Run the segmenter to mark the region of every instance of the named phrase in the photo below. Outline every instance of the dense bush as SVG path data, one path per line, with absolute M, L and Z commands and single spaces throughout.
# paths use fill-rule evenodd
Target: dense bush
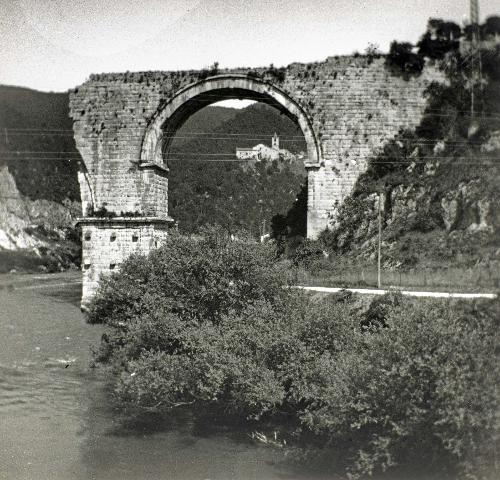
M 276 253 L 273 246 L 260 244 L 247 240 L 232 241 L 226 232 L 217 228 L 206 228 L 198 238 L 173 234 L 164 245 L 146 257 L 139 255 L 132 256 L 122 266 L 120 272 L 102 281 L 98 295 L 89 307 L 89 322 L 114 324 L 155 309 L 160 305 L 177 315 L 197 319 L 216 321 L 222 314 L 246 307 L 247 303 L 256 300 L 268 300 L 280 298 L 284 291 L 282 287 L 285 282 L 284 274 L 276 260 Z
M 286 77 L 286 70 L 284 67 L 278 68 L 276 68 L 272 63 L 268 69 L 267 69 L 265 73 L 273 78 L 275 81 L 280 82 L 284 82 L 284 81 Z
M 421 475 L 468 475 L 472 478 L 492 478 L 498 430 L 496 384 L 500 376 L 498 344 L 499 301 L 482 304 L 407 300 L 400 296 L 379 297 L 366 309 L 351 295 L 342 294 L 321 300 L 283 287 L 285 280 L 275 259 L 275 253 L 258 244 L 234 242 L 213 229 L 199 239 L 172 237 L 167 244 L 147 257 L 133 257 L 123 265 L 122 271 L 104 283 L 91 309 L 91 321 L 103 321 L 109 326 L 96 359 L 114 364 L 116 374 L 115 393 L 124 402 L 155 410 L 191 405 L 198 411 L 221 408 L 227 415 L 267 424 L 280 423 L 293 443 L 306 451 L 326 454 L 331 471 L 346 471 L 354 476 L 371 474 L 389 469 L 400 473 L 420 467 Z
M 432 473 L 438 478 L 462 476 L 473 478 L 496 478 L 495 453 L 499 439 L 498 398 L 495 385 L 500 377 L 498 358 L 498 303 L 485 305 L 439 303 L 427 301 L 413 302 L 404 301 L 389 310 L 385 318 L 387 328 L 377 329 L 370 334 L 354 335 L 354 343 L 336 361 L 323 377 L 329 381 L 316 391 L 316 408 L 305 413 L 302 417 L 309 427 L 336 449 L 349 444 L 353 455 L 349 468 L 352 472 L 366 474 L 396 466 L 402 472 L 406 466 L 418 478 L 427 478 Z

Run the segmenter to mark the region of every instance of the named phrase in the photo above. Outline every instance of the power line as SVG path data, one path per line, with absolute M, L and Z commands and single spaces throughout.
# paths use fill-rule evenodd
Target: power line
M 483 145 L 484 141 L 460 140 L 445 140 L 441 139 L 429 140 L 422 139 L 418 140 L 410 139 L 401 139 L 393 138 L 392 141 L 402 143 L 404 147 L 406 143 L 410 146 L 418 145 L 425 146 L 441 143 L 447 146 L 462 145 Z M 237 138 L 226 136 L 215 137 L 210 135 L 217 135 L 209 133 L 204 134 L 198 133 L 200 134 L 189 134 L 174 137 L 174 140 L 178 138 L 189 139 L 210 140 L 242 140 L 255 141 L 269 137 L 269 135 L 254 137 L 248 137 L 244 136 Z M 18 154 L 23 153 L 47 153 L 64 155 L 65 154 L 78 154 L 77 150 L 70 151 L 60 150 L 4 150 L 0 152 L 5 152 Z M 280 135 L 280 142 L 292 143 L 296 140 L 287 140 L 287 136 L 281 137 Z M 203 137 L 198 135 L 208 135 Z M 237 136 L 241 134 L 233 134 Z M 285 137 L 285 141 L 281 139 Z M 302 137 L 298 137 L 299 138 L 305 139 Z
M 224 134 L 227 136 L 220 136 L 216 137 L 210 136 L 215 134 L 208 132 L 205 133 L 199 132 L 197 133 L 172 136 L 172 140 L 179 139 L 202 140 L 228 140 L 251 141 L 264 141 L 270 137 L 270 134 L 250 137 L 243 134 Z M 422 145 L 433 144 L 442 142 L 448 145 L 481 145 L 485 142 L 462 140 L 464 141 L 448 141 L 440 139 L 430 140 L 421 140 L 417 141 L 407 140 L 413 145 Z M 293 143 L 297 142 L 301 143 L 305 140 L 305 136 L 301 135 L 280 137 L 280 142 L 287 143 Z M 35 136 L 46 135 L 43 133 L 23 133 L 21 134 L 10 134 L 13 135 L 22 135 Z M 76 150 L 74 151 L 61 151 L 61 153 L 78 153 Z M 405 139 L 400 139 L 394 138 L 391 140 L 396 141 L 405 142 Z M 68 134 L 58 134 L 59 137 L 68 136 L 72 136 Z M 332 143 L 337 143 L 334 139 Z M 295 137 L 295 141 L 291 139 Z M 349 139 L 346 143 L 350 143 Z
M 251 140 L 267 139 L 273 134 L 269 132 L 262 133 L 248 132 L 233 133 L 203 132 L 180 132 L 177 130 L 164 130 L 163 133 L 169 135 L 173 135 L 173 138 L 204 138 L 207 136 L 224 135 L 218 139 L 228 139 L 234 137 L 245 137 Z M 60 137 L 73 137 L 75 133 L 71 130 L 51 131 L 52 130 L 38 129 L 23 130 L 5 129 L 10 136 L 37 136 Z M 406 128 L 405 122 L 397 121 L 389 121 L 382 119 L 376 123 L 381 127 L 399 127 L 400 131 Z M 303 133 L 296 135 L 280 135 L 280 140 L 285 141 L 291 141 L 287 139 L 297 139 L 302 140 L 306 137 Z M 447 118 L 455 118 L 457 115 L 443 114 L 426 114 L 429 116 Z M 482 115 L 481 118 L 487 120 L 496 120 L 500 121 L 500 116 Z M 87 133 L 98 135 L 98 132 L 89 132 Z M 175 135 L 179 132 L 181 134 Z
M 9 127 L 3 129 L 7 132 L 25 132 L 29 133 L 34 132 L 44 132 L 47 134 L 57 135 L 65 132 L 73 135 L 75 129 L 59 129 L 37 128 L 7 128 Z M 456 110 L 452 111 L 455 113 L 444 113 L 442 109 L 430 109 L 426 108 L 422 113 L 422 116 L 431 116 L 455 118 L 457 114 L 462 113 L 470 117 L 470 111 Z M 483 114 L 483 118 L 500 120 L 500 114 L 489 113 L 491 114 Z M 385 122 L 403 126 L 405 121 L 395 120 L 393 122 Z M 165 133 L 174 133 L 179 130 L 164 130 Z M 259 133 L 251 132 L 246 132 L 242 134 L 260 135 Z M 380 108 L 385 106 L 377 103 L 376 107 Z M 236 134 L 227 134 L 230 135 L 240 135 L 243 133 L 238 133 Z M 212 132 L 200 132 L 201 134 L 208 133 L 214 133 Z M 269 135 L 269 133 L 265 132 L 261 135 Z M 363 106 L 366 107 L 366 102 L 363 102 Z M 342 113 L 336 115 L 341 117 Z M 409 102 L 405 102 L 406 105 Z M 194 131 L 189 133 L 195 133 Z M 376 111 L 379 112 L 378 108 Z
M 174 152 L 171 157 L 167 156 L 166 159 L 167 160 L 176 156 L 209 157 L 219 156 L 230 157 L 234 157 L 235 153 L 224 153 L 220 152 L 216 153 L 190 152 Z M 80 157 L 63 158 L 57 157 L 23 156 L 4 156 L 0 154 L 0 158 L 7 160 L 7 159 L 14 160 L 30 159 L 39 160 L 80 160 Z M 459 157 L 461 155 L 434 155 L 427 157 L 403 157 L 408 159 L 408 161 L 412 161 L 424 158 L 429 159 L 451 159 Z M 392 158 L 399 157 L 396 155 L 384 155 L 370 154 L 361 159 Z M 476 157 L 486 160 L 500 160 L 500 155 L 496 156 L 487 156 L 480 154 Z M 110 159 L 108 160 L 123 161 L 119 157 L 115 159 Z M 352 160 L 349 158 L 344 159 L 347 161 Z

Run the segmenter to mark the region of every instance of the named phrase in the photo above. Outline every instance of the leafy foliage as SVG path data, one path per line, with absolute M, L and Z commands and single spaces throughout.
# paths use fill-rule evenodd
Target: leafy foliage
M 478 39 L 483 41 L 497 38 L 500 34 L 500 16 L 491 16 L 486 19 L 484 24 L 480 25 L 478 29 L 476 25 L 467 25 L 464 30 L 464 35 L 468 41 L 472 40 L 474 33 L 477 33 Z
M 288 211 L 286 215 L 278 214 L 272 217 L 271 222 L 271 236 L 277 244 L 280 253 L 282 253 L 293 245 L 294 241 L 298 246 L 306 236 L 307 232 L 307 207 L 308 183 L 306 178 L 295 201 L 292 206 Z
M 270 162 L 264 160 L 244 168 L 237 163 L 192 161 L 184 161 L 182 167 L 177 165 L 171 170 L 170 185 L 170 214 L 179 222 L 180 230 L 187 233 L 196 232 L 199 228 L 211 223 L 222 225 L 231 233 L 244 229 L 249 230 L 256 237 L 261 235 L 264 222 L 269 226 L 269 219 L 277 212 L 286 212 L 293 203 L 296 193 L 300 188 L 304 176 L 294 172 L 289 165 L 276 161 Z
M 349 468 L 353 474 L 370 474 L 392 468 L 404 472 L 405 465 L 418 478 L 436 475 L 440 477 L 469 475 L 473 478 L 495 478 L 494 453 L 498 443 L 499 425 L 496 416 L 498 401 L 494 386 L 500 374 L 495 352 L 498 305 L 474 305 L 427 302 L 413 303 L 410 310 L 406 301 L 390 310 L 384 319 L 388 327 L 355 337 L 354 345 L 329 371 L 329 384 L 321 389 L 316 399 L 320 407 L 306 418 L 309 426 L 316 432 L 324 435 L 334 447 L 350 443 L 357 450 Z
M 214 321 L 222 314 L 243 308 L 248 302 L 259 299 L 268 300 L 282 297 L 283 273 L 276 262 L 274 248 L 270 245 L 258 244 L 239 235 L 240 240 L 232 241 L 227 232 L 218 228 L 209 228 L 201 230 L 201 237 L 189 237 L 173 234 L 162 247 L 154 251 L 146 258 L 139 255 L 133 256 L 123 264 L 120 272 L 103 281 L 100 292 L 89 308 L 89 318 L 92 323 L 104 322 L 113 324 L 156 308 L 155 302 L 177 315 L 193 318 Z
M 347 471 L 353 477 L 391 470 L 402 475 L 409 471 L 443 477 L 495 478 L 494 452 L 499 439 L 498 400 L 494 387 L 500 378 L 498 343 L 499 302 L 466 304 L 461 302 L 411 301 L 399 296 L 378 297 L 365 310 L 353 296 L 344 294 L 318 300 L 297 291 L 283 288 L 284 279 L 273 251 L 256 243 L 231 242 L 220 230 L 209 230 L 204 237 L 196 239 L 177 236 L 147 258 L 132 257 L 124 265 L 122 271 L 104 282 L 90 312 L 91 320 L 104 322 L 109 326 L 96 359 L 115 365 L 115 393 L 122 401 L 154 411 L 193 405 L 198 412 L 211 408 L 266 425 L 286 422 L 288 440 L 304 450 L 327 457 L 330 471 Z
M 419 54 L 432 59 L 443 59 L 446 54 L 451 51 L 457 51 L 459 48 L 459 40 L 462 35 L 462 30 L 456 23 L 433 18 L 429 20 L 427 30 L 420 40 L 417 44 Z
M 271 76 L 275 81 L 280 82 L 284 82 L 284 81 L 286 77 L 286 71 L 285 67 L 277 68 L 271 63 L 269 68 L 265 71 L 265 74 Z

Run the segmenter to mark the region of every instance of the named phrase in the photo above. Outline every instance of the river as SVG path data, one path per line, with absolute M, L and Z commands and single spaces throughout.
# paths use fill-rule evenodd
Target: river
M 82 479 L 111 480 L 143 479 L 196 480 L 250 479 L 261 480 L 305 478 L 287 467 L 282 449 L 256 444 L 245 436 L 222 430 L 204 429 L 194 425 L 188 416 L 156 417 L 151 415 L 131 416 L 112 403 L 106 389 L 106 375 L 102 370 L 90 367 L 90 346 L 97 344 L 102 333 L 102 326 L 88 325 L 79 309 L 80 284 L 76 273 L 51 276 L 15 275 L 0 276 L 0 480 L 65 480 Z

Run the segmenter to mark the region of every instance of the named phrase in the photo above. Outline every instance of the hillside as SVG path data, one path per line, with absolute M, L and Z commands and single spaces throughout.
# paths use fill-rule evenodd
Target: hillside
M 73 224 L 80 211 L 79 192 L 76 171 L 80 156 L 76 150 L 71 130 L 72 124 L 68 116 L 68 95 L 64 93 L 46 93 L 13 86 L 0 86 L 0 130 L 2 134 L 0 141 L 0 271 L 36 269 L 55 271 L 79 263 L 79 242 Z
M 274 108 L 262 103 L 256 103 L 237 111 L 228 118 L 221 122 L 212 122 L 207 114 L 213 109 L 222 110 L 221 107 L 204 108 L 189 118 L 185 125 L 179 130 L 170 150 L 171 156 L 175 158 L 176 154 L 213 154 L 234 155 L 237 147 L 244 148 L 249 148 L 259 143 L 269 144 L 272 136 L 275 132 L 280 136 L 280 146 L 294 153 L 307 150 L 301 129 L 294 122 Z M 193 135 L 193 131 L 204 135 Z
M 302 160 L 290 162 L 235 162 L 236 147 L 248 148 L 260 143 L 270 145 L 272 135 L 276 132 L 280 137 L 280 146 L 296 154 L 306 149 L 305 142 L 298 126 L 287 117 L 265 104 L 253 104 L 238 111 L 233 117 L 217 125 L 207 123 L 204 130 L 199 130 L 203 135 L 190 135 L 186 128 L 187 124 L 179 130 L 167 158 L 170 170 L 169 185 L 169 213 L 178 222 L 181 230 L 189 234 L 206 224 L 219 224 L 232 231 L 244 229 L 257 236 L 269 231 L 272 216 L 286 213 L 293 205 L 305 179 L 305 169 Z M 205 108 L 190 118 L 188 122 L 199 122 L 197 118 L 210 108 Z
M 211 132 L 222 124 L 229 121 L 239 114 L 240 110 L 236 108 L 221 107 L 216 105 L 214 105 L 209 108 L 204 108 L 189 117 L 179 131 L 178 138 L 174 141 L 177 145 L 182 146 L 188 143 L 192 140 L 192 136 L 201 132 Z
M 16 182 L 17 187 L 22 195 L 34 200 L 39 199 L 61 202 L 65 199 L 79 202 L 79 189 L 76 176 L 77 164 L 80 156 L 76 149 L 72 134 L 72 123 L 68 115 L 68 95 L 64 93 L 46 93 L 18 87 L 0 86 L 0 128 L 2 132 L 0 143 L 0 166 L 7 165 Z

